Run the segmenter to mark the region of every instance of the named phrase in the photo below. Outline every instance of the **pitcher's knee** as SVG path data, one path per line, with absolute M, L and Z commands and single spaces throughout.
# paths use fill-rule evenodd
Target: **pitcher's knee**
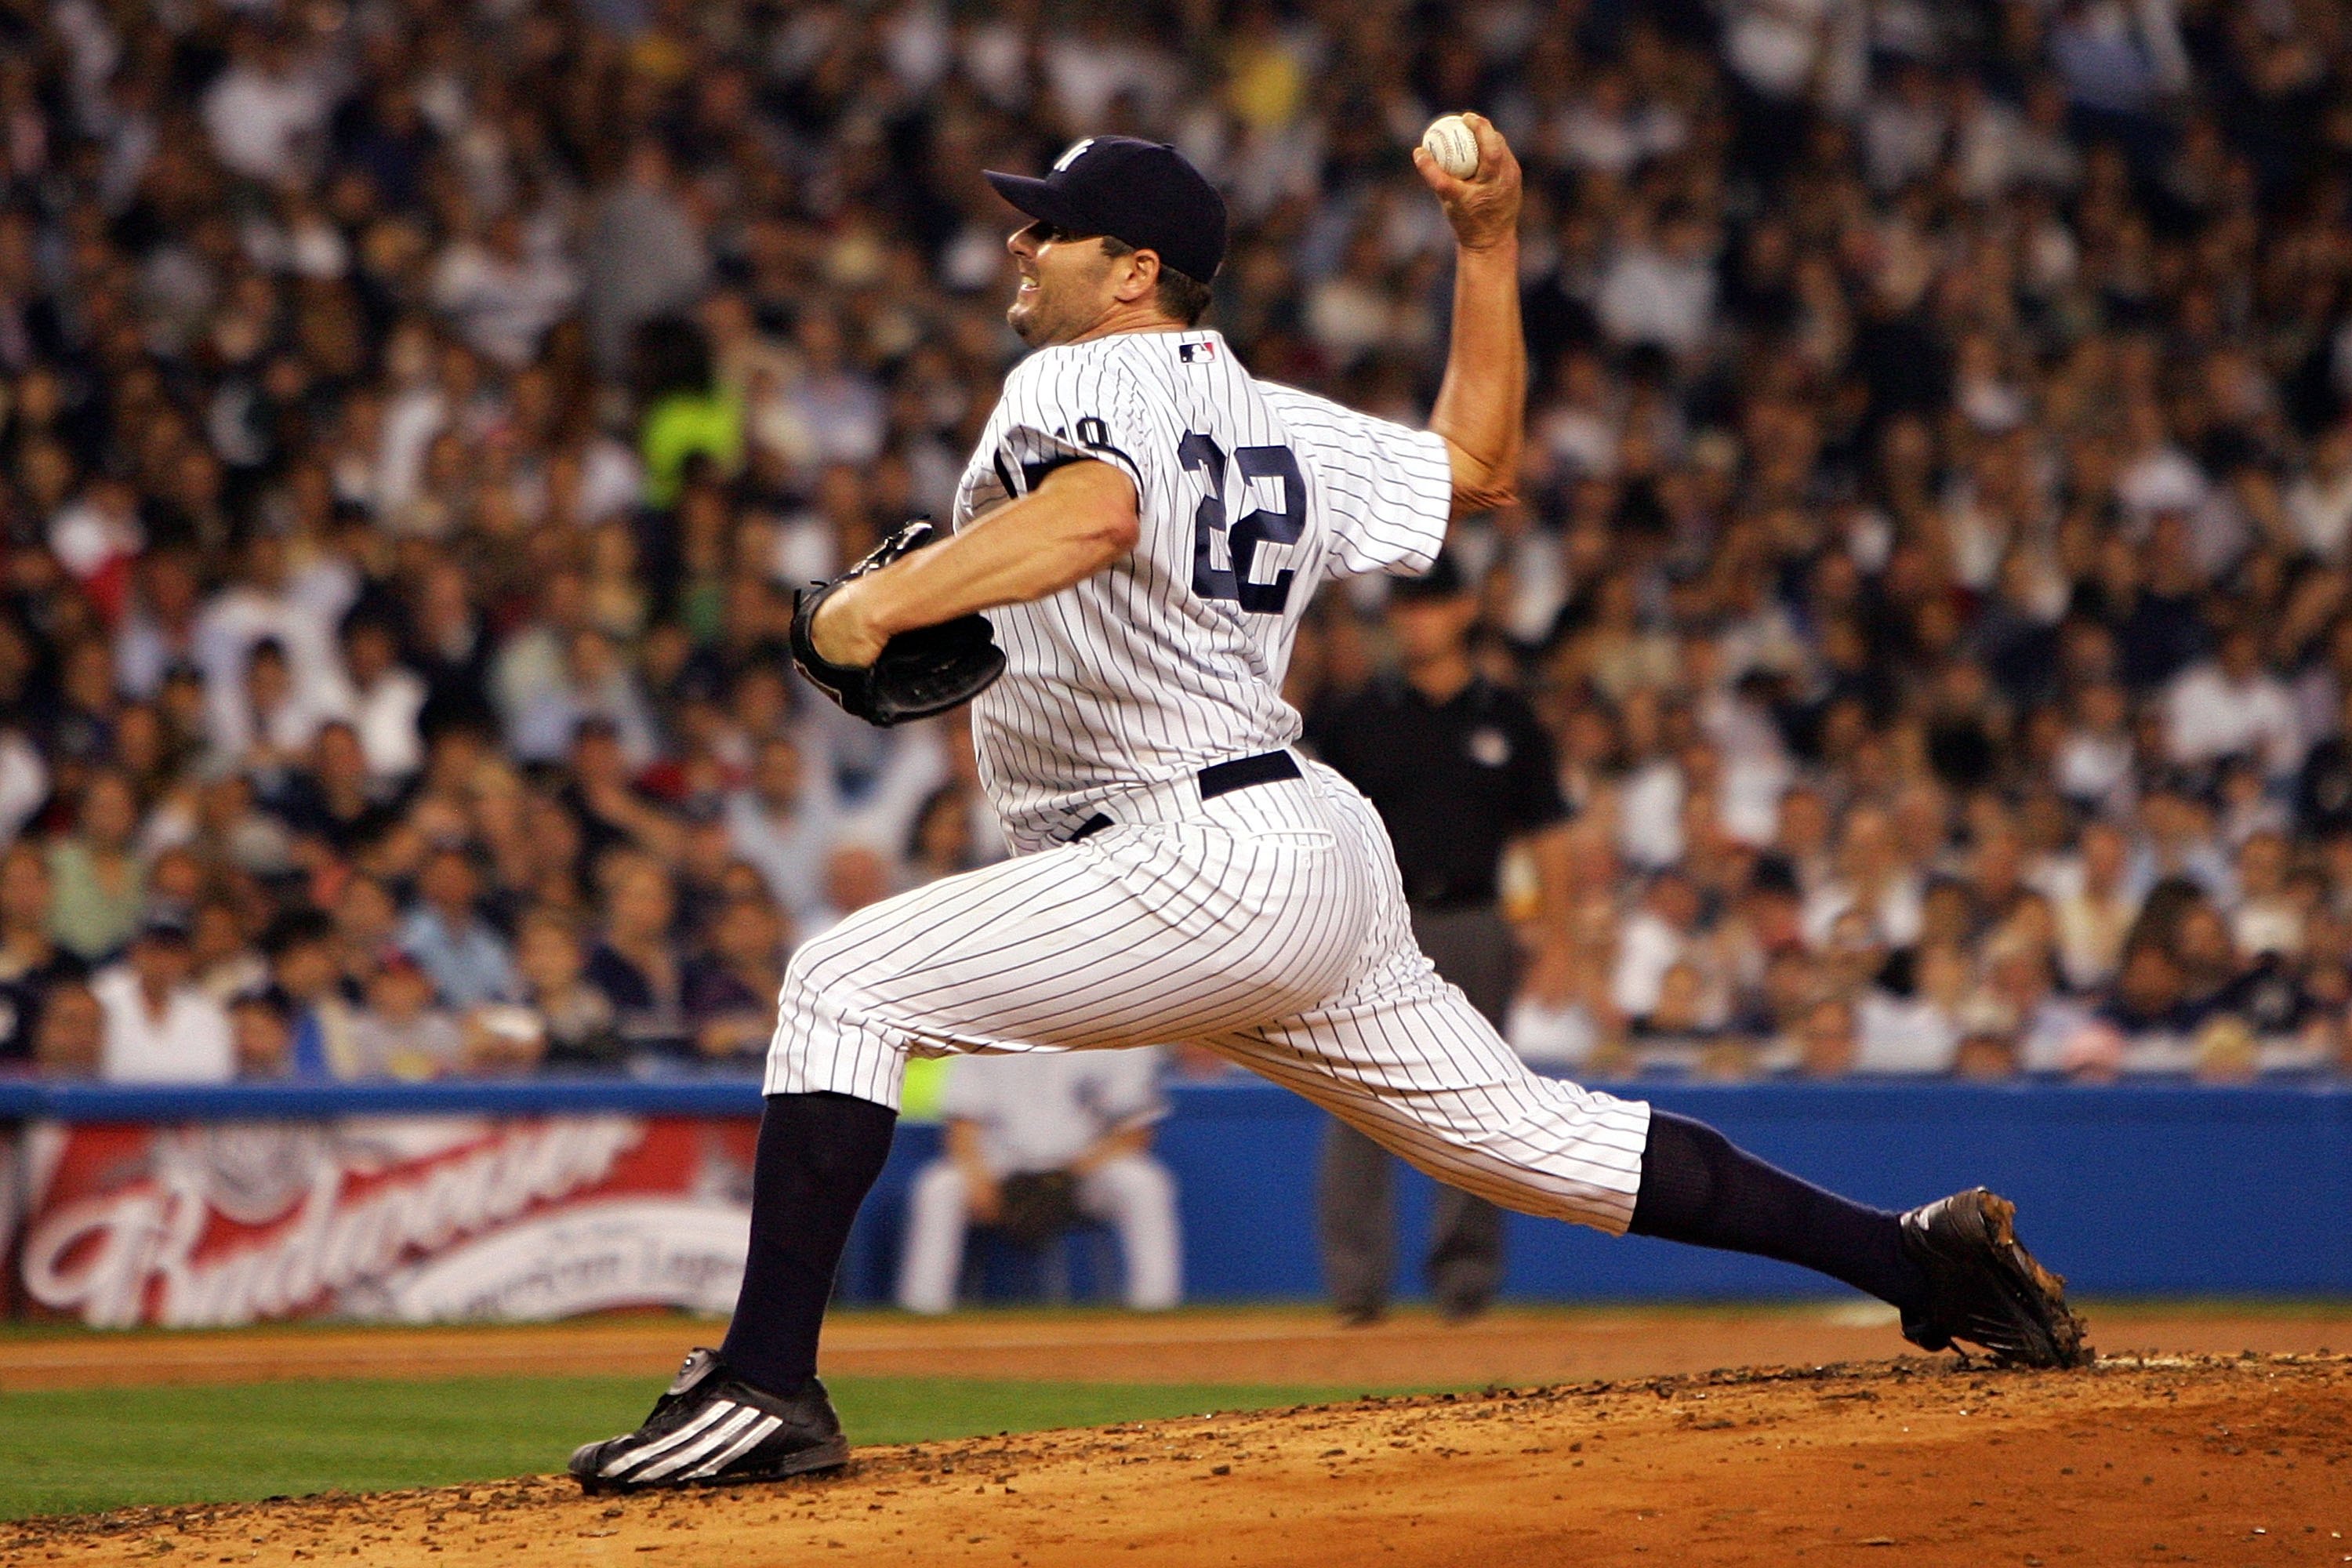
M 780 994 L 776 1026 L 768 1048 L 767 1093 L 831 1090 L 870 1100 L 897 1108 L 908 1052 L 905 1030 L 889 1026 L 854 969 L 829 959 L 821 938 L 797 952 L 788 964 Z
M 855 969 L 838 961 L 838 955 L 826 951 L 825 937 L 818 937 L 796 951 L 787 963 L 779 997 L 779 1044 L 791 1036 L 804 1038 L 854 1026 L 863 1007 Z
M 786 1005 L 811 1003 L 828 988 L 828 976 L 842 972 L 827 939 L 834 933 L 829 932 L 808 940 L 794 949 L 786 963 L 781 994 Z

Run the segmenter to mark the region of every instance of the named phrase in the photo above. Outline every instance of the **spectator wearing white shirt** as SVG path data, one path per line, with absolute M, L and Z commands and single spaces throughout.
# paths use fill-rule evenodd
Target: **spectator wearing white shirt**
M 2082 832 L 2078 862 L 2053 900 L 2058 956 L 2067 984 L 2077 991 L 2092 991 L 2109 985 L 2116 974 L 2126 938 L 2140 907 L 2127 884 L 2130 847 L 2122 830 L 2104 821 L 2088 824 Z
M 1304 315 L 1309 334 L 1335 363 L 1350 365 L 1374 351 L 1392 345 L 1401 334 L 1408 333 L 1408 314 L 1418 321 L 1426 312 L 1402 308 L 1388 286 L 1386 260 L 1379 234 L 1368 224 L 1360 227 L 1346 247 L 1338 271 L 1313 286 Z
M 1042 50 L 1044 73 L 1055 100 L 1072 125 L 1100 123 L 1117 100 L 1127 100 L 1137 108 L 1158 104 L 1175 74 L 1171 62 L 1142 41 L 1150 35 L 1115 26 L 1114 12 L 1092 6 L 1076 11 L 1067 23 L 1047 28 Z
M 291 184 L 280 185 L 274 194 L 274 211 L 253 211 L 240 226 L 240 241 L 247 258 L 267 270 L 313 279 L 340 279 L 350 269 L 351 244 L 343 233 L 301 185 Z
M 1808 939 L 1816 946 L 1826 944 L 1841 916 L 1850 911 L 1860 915 L 1875 942 L 1889 947 L 1908 946 L 1920 936 L 1924 883 L 1917 868 L 1906 863 L 1885 813 L 1865 805 L 1848 812 L 1835 879 L 1816 888 L 1807 900 L 1803 918 Z
M 175 916 L 150 917 L 134 938 L 124 962 L 101 973 L 91 985 L 105 1016 L 100 1075 L 110 1082 L 223 1083 L 235 1078 L 236 1060 L 230 1020 L 221 1005 L 193 982 L 194 963 L 188 926 Z
M 1621 710 L 1627 770 L 1617 786 L 1617 848 L 1632 868 L 1650 871 L 1678 863 L 1685 851 L 1683 816 L 1688 784 L 1669 731 L 1669 719 L 1654 691 L 1644 688 L 1626 691 Z M 1647 639 L 1628 639 L 1626 665 L 1631 666 L 1645 647 L 1660 646 Z M 1622 578 L 1612 586 L 1624 586 Z
M 1925 64 L 1902 62 L 1894 68 L 1889 88 L 1874 93 L 1864 110 L 1861 127 L 1865 170 L 1872 187 L 1882 194 L 1895 191 L 1930 174 L 1943 157 L 1951 128 L 1947 104 L 1938 84 Z
M 251 772 L 279 769 L 310 748 L 324 723 L 349 717 L 342 704 L 325 702 L 297 686 L 285 647 L 274 638 L 265 638 L 252 648 L 246 663 L 243 702 L 219 712 L 214 738 L 218 764 Z
M 2212 486 L 2203 468 L 2172 439 L 2164 413 L 2154 402 L 2145 400 L 2134 403 L 2126 413 L 2126 450 L 2115 483 L 2115 496 L 2129 520 L 2143 528 L 2159 513 L 2194 514 L 2206 504 Z
M 415 500 L 427 453 L 435 438 L 452 423 L 461 400 L 442 384 L 445 372 L 460 369 L 461 360 L 440 354 L 429 321 L 419 314 L 394 325 L 383 351 L 387 384 L 380 414 L 374 419 L 375 450 L 369 460 L 368 498 L 380 519 L 389 521 L 404 516 Z
M 958 1057 L 950 1060 L 940 1108 L 946 1123 L 946 1154 L 918 1173 L 910 1198 L 907 1246 L 898 1287 L 899 1305 L 911 1311 L 939 1314 L 952 1308 L 968 1226 L 990 1223 L 1002 1213 L 1003 1182 L 1013 1175 L 1067 1172 L 1075 1178 L 1076 1209 L 1117 1230 L 1125 1261 L 1125 1303 L 1135 1310 L 1171 1310 L 1181 1299 L 1181 1246 L 1173 1178 L 1150 1152 L 1152 1126 L 1167 1113 L 1157 1083 L 1159 1052 L 1144 1048 L 1117 1051 L 1026 1051 L 1005 1055 Z
M 2283 502 L 2298 542 L 2324 561 L 2339 565 L 2346 562 L 2347 541 L 2352 541 L 2352 420 L 2334 426 L 2313 446 L 2310 467 L 2289 482 Z
M 758 871 L 775 900 L 799 923 L 818 918 L 824 903 L 824 868 L 835 816 L 825 773 L 805 769 L 798 745 L 788 735 L 772 735 L 759 743 L 749 784 L 729 794 L 722 810 L 734 854 Z
M 2273 782 L 2290 779 L 2301 767 L 2305 746 L 2293 697 L 2286 684 L 2262 666 L 2260 643 L 2253 630 L 2240 626 L 2224 634 L 2216 658 L 2194 664 L 2174 679 L 2164 698 L 2168 748 L 2174 762 L 2191 766 L 2207 765 L 2235 755 L 2252 756 Z
M 125 620 L 115 644 L 116 683 L 126 697 L 142 701 L 155 696 L 163 685 L 165 672 L 175 664 L 194 661 L 201 589 L 194 559 L 184 549 L 151 549 L 139 560 Z
M 1860 46 L 1862 29 L 1851 25 L 1862 9 L 1845 0 L 1736 0 L 1727 6 L 1723 42 L 1726 61 L 1746 87 L 1764 100 L 1793 104 L 1824 76 L 1841 79 L 1854 73 L 1839 57 Z
M 1611 988 L 1612 1001 L 1627 1020 L 1645 1019 L 1656 1006 L 1666 972 L 1690 956 L 1700 910 L 1698 896 L 1686 877 L 1677 870 L 1665 870 L 1654 879 L 1641 910 L 1624 922 Z
M 583 572 L 568 568 L 551 573 L 538 584 L 533 615 L 507 634 L 488 664 L 488 693 L 503 724 L 511 732 L 528 712 L 563 689 L 567 647 L 573 636 L 593 625 L 588 580 Z
M 246 665 L 255 647 L 267 638 L 280 645 L 299 698 L 307 710 L 323 715 L 342 711 L 349 692 L 335 635 L 336 622 L 343 608 L 323 595 L 306 593 L 289 573 L 285 541 L 266 531 L 256 534 L 247 546 L 241 575 L 207 601 L 193 632 L 196 661 L 205 678 L 209 721 L 216 745 L 242 744 L 250 729 L 247 717 Z
M 571 311 L 582 290 L 579 276 L 563 256 L 551 246 L 531 244 L 520 216 L 509 212 L 493 219 L 480 237 L 455 240 L 436 262 L 431 284 L 434 305 L 451 319 L 458 333 L 478 351 L 512 370 L 532 363 L 546 331 Z
M 876 543 L 863 470 L 845 463 L 835 463 L 819 469 L 807 505 L 780 517 L 775 531 L 771 575 L 780 584 L 792 585 L 830 578 Z
M 2177 779 L 2158 779 L 2151 784 L 2140 802 L 2137 833 L 2126 884 L 2134 896 L 2147 900 L 2166 880 L 2181 879 L 2224 908 L 2236 900 L 2234 868 L 2215 831 L 2214 813 L 2205 800 Z
M 1686 129 L 1675 110 L 1661 103 L 1638 104 L 1631 84 L 1622 72 L 1605 69 L 1595 74 L 1585 95 L 1559 117 L 1551 135 L 1564 162 L 1576 166 L 1596 170 L 1622 181 L 1649 160 L 1678 150 L 1686 139 Z
M 1973 201 L 1990 202 L 2006 195 L 2023 175 L 2024 121 L 2018 110 L 1992 95 L 1971 73 L 1956 73 L 1950 88 L 1953 160 L 1961 191 Z
M 18 835 L 49 800 L 53 783 L 49 766 L 33 737 L 16 723 L 0 723 L 0 847 L 14 843 Z
M 877 383 L 855 363 L 842 322 L 828 311 L 814 310 L 801 322 L 797 343 L 805 361 L 802 377 L 782 395 L 792 417 L 807 435 L 820 463 L 842 463 L 862 468 L 872 463 L 883 450 L 888 432 L 887 404 Z
M 1712 323 L 1717 287 L 1712 231 L 1705 219 L 1695 212 L 1676 209 L 1666 212 L 1656 221 L 1654 237 L 1635 221 L 1634 229 L 1609 264 L 1601 280 L 1596 309 L 1602 329 L 1620 345 L 1656 344 L 1681 357 L 1693 353 L 1702 345 Z
M 1895 954 L 1855 1007 L 1857 1047 L 1853 1066 L 1858 1072 L 1910 1076 L 1944 1074 L 1953 1069 L 1962 1035 L 1962 1012 L 1970 977 L 1967 961 L 1951 946 L 1933 945 Z
M 233 36 L 231 65 L 207 89 L 201 105 L 202 119 L 221 161 L 232 172 L 251 180 L 273 184 L 298 174 L 309 161 L 332 108 L 328 94 L 315 72 L 296 60 L 287 41 L 253 24 L 236 28 Z
M 1559 390 L 1548 412 L 1532 420 L 1543 449 L 1574 474 L 1607 477 L 1616 472 L 1623 430 L 1622 398 L 1611 381 L 1607 368 L 1597 353 L 1580 350 L 1564 355 L 1557 368 Z
M 591 626 L 573 632 L 567 642 L 562 682 L 541 693 L 509 721 L 507 738 L 512 751 L 526 761 L 552 762 L 567 753 L 583 721 L 598 719 L 611 726 L 631 771 L 644 768 L 656 754 L 656 734 L 649 708 L 635 675 L 609 636 Z
M 2231 937 L 2239 952 L 2248 955 L 2278 954 L 2299 959 L 2304 949 L 2304 910 L 2289 886 L 2292 847 L 2285 833 L 2265 828 L 2250 835 L 2239 847 L 2236 863 L 2238 903 L 2229 913 Z
M 1966 1023 L 1971 1035 L 1990 1035 L 2007 1042 L 2009 1058 L 2018 1071 L 2049 1075 L 2063 1070 L 2069 1049 L 2089 1022 L 2088 1009 L 2057 993 L 2048 953 L 2011 933 L 1996 936 L 1986 947 L 1984 981 L 1969 1006 Z
M 689 307 L 706 289 L 711 264 L 708 242 L 696 211 L 664 145 L 648 136 L 630 148 L 619 176 L 597 195 L 583 238 L 586 313 L 596 358 L 608 371 L 618 372 L 625 363 L 631 338 L 640 325 Z
M 805 764 L 839 813 L 841 830 L 895 854 L 906 841 L 925 800 L 950 777 L 947 727 L 937 720 L 881 730 L 848 717 L 830 703 L 817 703 L 793 732 Z
M 406 779 L 422 766 L 424 752 L 419 720 L 428 694 L 423 679 L 399 663 L 397 632 L 386 618 L 362 611 L 347 618 L 342 630 L 342 647 L 353 694 L 350 715 L 373 777 L 382 782 Z
M 2083 153 L 2070 134 L 2068 107 L 2063 84 L 2055 77 L 2042 77 L 2025 89 L 2021 133 L 2011 142 L 2008 155 L 2016 179 L 2053 195 L 2072 192 L 2082 183 L 2084 163 Z M 2070 230 L 2045 223 L 2028 241 L 2035 249 L 2062 244 L 2069 258 L 2073 256 Z M 2034 261 L 2034 269 L 2046 275 L 2060 259 L 2053 254 Z
M 122 581 L 146 542 L 138 516 L 138 491 L 120 479 L 100 477 L 50 518 L 47 531 L 49 547 L 69 575 L 97 595 L 120 595 L 129 585 Z
M 2190 68 L 2172 5 L 2166 0 L 2074 0 L 2059 7 L 2049 31 L 2049 52 L 2076 103 L 2120 116 L 2152 111 L 2161 94 L 2179 91 L 2190 85 Z
M 2074 721 L 2061 741 L 2052 769 L 2053 780 L 2062 794 L 2082 807 L 2115 813 L 2129 811 L 2137 803 L 2137 778 L 2128 700 L 2119 685 L 2102 679 L 2085 686 L 2075 699 Z

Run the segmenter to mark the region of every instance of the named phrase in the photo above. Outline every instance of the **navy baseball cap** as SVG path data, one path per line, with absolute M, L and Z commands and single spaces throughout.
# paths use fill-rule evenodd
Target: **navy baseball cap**
M 1165 265 L 1203 284 L 1212 280 L 1222 265 L 1228 237 L 1225 203 L 1209 181 L 1172 146 L 1120 135 L 1083 138 L 1061 154 L 1044 179 L 986 170 L 985 178 L 1003 197 L 1020 212 L 1077 236 L 1110 236 L 1135 248 L 1155 250 Z

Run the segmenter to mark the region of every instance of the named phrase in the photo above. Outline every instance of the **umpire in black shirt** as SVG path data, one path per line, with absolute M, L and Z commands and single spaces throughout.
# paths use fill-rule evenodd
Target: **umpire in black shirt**
M 1497 863 L 1510 840 L 1528 837 L 1537 863 L 1550 931 L 1565 932 L 1567 805 L 1560 793 L 1551 742 L 1524 699 L 1477 673 L 1469 645 L 1480 605 L 1452 557 L 1442 553 L 1427 575 L 1391 584 L 1389 619 L 1401 666 L 1356 693 L 1320 704 L 1308 718 L 1307 742 L 1370 798 L 1392 839 L 1419 944 L 1435 965 L 1499 1031 L 1519 977 L 1514 934 L 1497 909 Z M 1384 1314 L 1394 1264 L 1391 1157 L 1356 1129 L 1334 1120 L 1324 1147 L 1318 1206 L 1327 1280 L 1344 1321 L 1368 1324 Z M 1433 1297 L 1449 1320 L 1473 1317 L 1490 1304 L 1502 1277 L 1502 1213 L 1491 1204 L 1452 1187 L 1439 1188 L 1427 1268 Z

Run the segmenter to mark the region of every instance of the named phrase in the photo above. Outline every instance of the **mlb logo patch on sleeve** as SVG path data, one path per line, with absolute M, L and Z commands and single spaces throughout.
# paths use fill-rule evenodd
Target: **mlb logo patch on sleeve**
M 1208 363 L 1215 358 L 1215 343 L 1212 339 L 1179 344 L 1180 362 L 1189 364 Z

